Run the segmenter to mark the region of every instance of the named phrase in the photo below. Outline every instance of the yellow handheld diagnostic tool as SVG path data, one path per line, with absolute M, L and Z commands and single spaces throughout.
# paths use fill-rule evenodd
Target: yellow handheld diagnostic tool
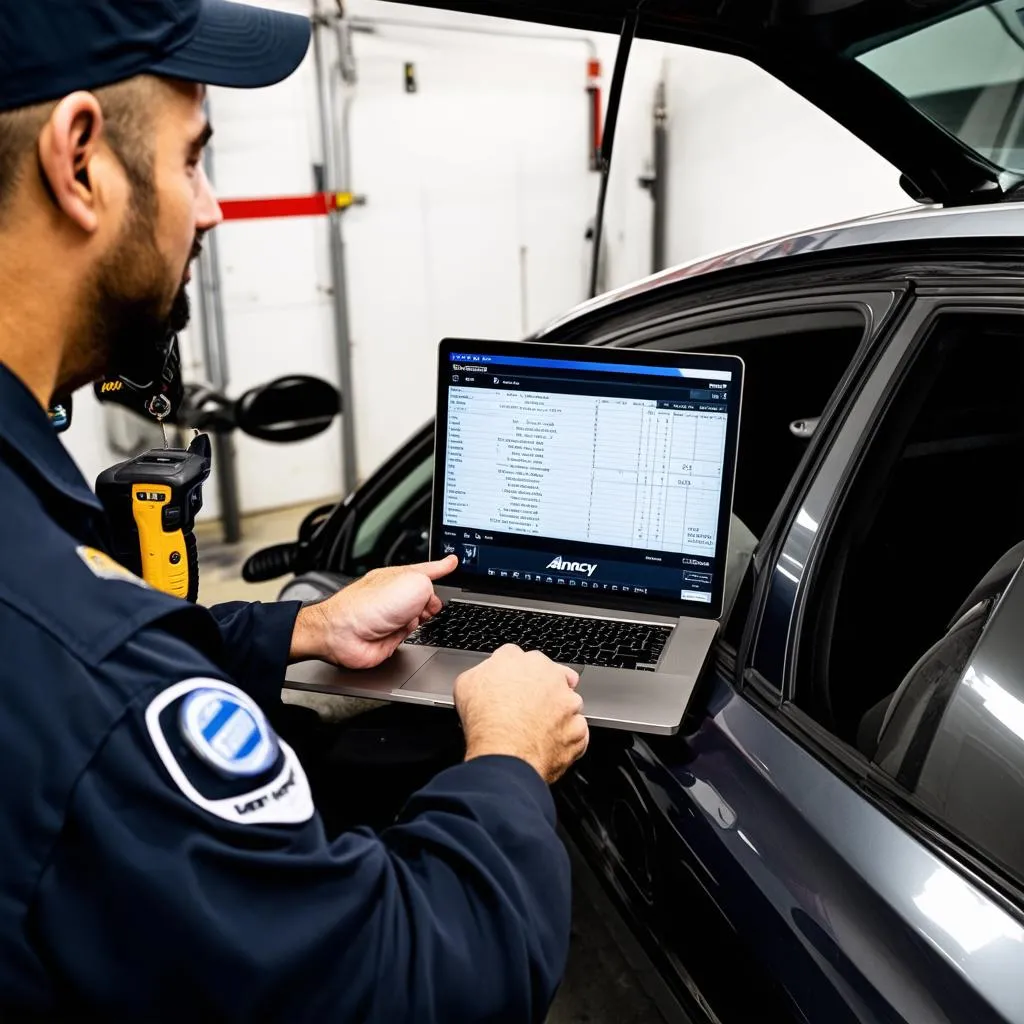
M 195 601 L 198 595 L 198 561 L 194 530 L 195 517 L 202 505 L 201 489 L 210 472 L 211 454 L 209 437 L 198 434 L 188 449 L 154 449 L 107 469 L 97 480 L 96 491 L 107 512 L 113 531 L 113 556 L 155 588 L 189 601 Z

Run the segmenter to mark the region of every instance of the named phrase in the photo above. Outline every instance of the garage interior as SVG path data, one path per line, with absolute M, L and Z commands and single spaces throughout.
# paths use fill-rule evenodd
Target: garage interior
M 185 380 L 210 385 L 232 398 L 283 374 L 311 374 L 345 391 L 343 414 L 327 432 L 306 442 L 277 446 L 236 434 L 216 451 L 201 518 L 222 520 L 224 537 L 241 538 L 241 518 L 288 505 L 334 500 L 350 492 L 432 415 L 433 348 L 441 337 L 525 338 L 591 296 L 592 231 L 600 178 L 595 166 L 618 44 L 617 37 L 369 0 L 319 2 L 314 45 L 300 71 L 281 84 L 251 95 L 211 88 L 208 102 L 215 131 L 206 166 L 228 220 L 210 237 L 191 287 L 193 322 L 180 338 Z M 617 124 L 596 285 L 603 293 L 664 268 L 805 228 L 909 205 L 894 168 L 825 115 L 747 60 L 638 38 L 631 51 Z M 159 429 L 83 394 L 66 442 L 88 480 L 126 454 L 160 441 Z M 270 6 L 309 14 L 306 0 L 279 0 Z M 817 170 L 816 153 L 831 153 L 829 174 Z M 342 205 L 328 212 L 322 194 L 342 195 Z
M 285 581 L 283 574 L 247 583 L 242 570 L 255 553 L 292 542 L 305 517 L 352 495 L 434 416 L 437 342 L 444 337 L 525 339 L 585 302 L 665 270 L 772 238 L 911 206 L 897 169 L 817 108 L 742 57 L 639 39 L 633 44 L 615 123 L 615 147 L 596 247 L 595 232 L 610 87 L 620 41 L 616 36 L 373 0 L 258 0 L 264 6 L 312 16 L 314 42 L 299 72 L 278 86 L 247 92 L 210 88 L 206 103 L 216 133 L 204 159 L 226 220 L 208 239 L 189 290 L 194 319 L 179 338 L 184 381 L 207 401 L 228 403 L 271 381 L 300 374 L 329 382 L 341 395 L 340 414 L 316 436 L 281 444 L 237 431 L 213 435 L 214 458 L 197 523 L 200 603 L 276 600 Z M 865 329 L 861 316 L 843 313 L 824 322 L 791 318 L 777 327 L 779 345 L 742 351 L 764 386 L 744 414 L 771 426 L 747 447 L 750 462 L 777 466 L 779 491 L 737 483 L 736 502 L 755 537 L 763 534 L 807 443 L 788 428 L 821 412 L 857 351 Z M 656 972 L 598 882 L 575 854 L 573 952 L 547 1024 L 625 1024 L 682 1020 Z M 161 428 L 89 394 L 76 398 L 74 427 L 62 439 L 90 482 L 112 464 L 165 443 Z M 953 514 L 926 527 L 899 521 L 905 572 L 924 572 L 931 547 L 940 545 Z M 849 613 L 838 672 L 866 671 L 860 619 Z M 775 398 L 811 359 L 819 370 L 799 409 Z M 870 567 L 860 565 L 857 595 L 867 604 L 875 584 Z M 843 707 L 844 738 L 854 743 L 861 715 Z M 284 699 L 323 709 L 338 706 L 290 691 Z M 872 680 L 880 698 L 896 689 L 897 678 Z M 171 444 L 187 444 L 192 432 L 169 430 Z

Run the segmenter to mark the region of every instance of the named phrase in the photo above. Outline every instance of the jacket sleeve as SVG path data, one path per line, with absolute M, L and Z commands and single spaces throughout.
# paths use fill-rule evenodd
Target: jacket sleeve
M 530 765 L 511 757 L 480 758 L 446 770 L 410 799 L 397 824 L 379 835 L 359 829 L 328 842 L 310 801 L 305 775 L 285 746 L 270 779 L 226 779 L 205 768 L 182 740 L 173 696 L 195 679 L 150 691 L 120 719 L 76 786 L 61 836 L 37 888 L 31 927 L 71 1006 L 102 1019 L 261 1021 L 356 1021 L 428 1024 L 543 1020 L 567 961 L 570 918 L 570 863 L 555 830 L 554 805 L 547 787 Z M 168 637 L 140 637 L 147 653 L 167 657 Z
M 212 606 L 208 610 L 218 626 L 223 641 L 224 657 L 223 670 L 263 707 L 271 708 L 279 704 L 286 673 L 294 628 L 301 601 L 267 602 L 231 602 Z

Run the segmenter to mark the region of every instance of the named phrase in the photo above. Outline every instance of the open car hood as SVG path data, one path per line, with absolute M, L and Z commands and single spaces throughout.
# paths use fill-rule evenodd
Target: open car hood
M 1024 125 L 1024 15 L 1024 0 L 983 3 L 942 0 L 437 0 L 435 0 L 403 0 L 412 4 L 618 35 L 626 19 L 638 10 L 637 37 L 735 54 L 757 64 L 848 129 L 902 172 L 902 185 L 915 200 L 952 205 L 975 204 L 1003 199 L 1024 179 Z M 821 152 L 821 174 L 829 174 L 829 154 Z

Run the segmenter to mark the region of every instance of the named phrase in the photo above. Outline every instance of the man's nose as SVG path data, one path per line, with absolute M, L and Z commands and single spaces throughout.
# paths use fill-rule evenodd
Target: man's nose
M 200 166 L 200 189 L 199 202 L 197 208 L 197 221 L 196 226 L 198 232 L 206 232 L 220 224 L 223 220 L 223 214 L 204 169 Z

